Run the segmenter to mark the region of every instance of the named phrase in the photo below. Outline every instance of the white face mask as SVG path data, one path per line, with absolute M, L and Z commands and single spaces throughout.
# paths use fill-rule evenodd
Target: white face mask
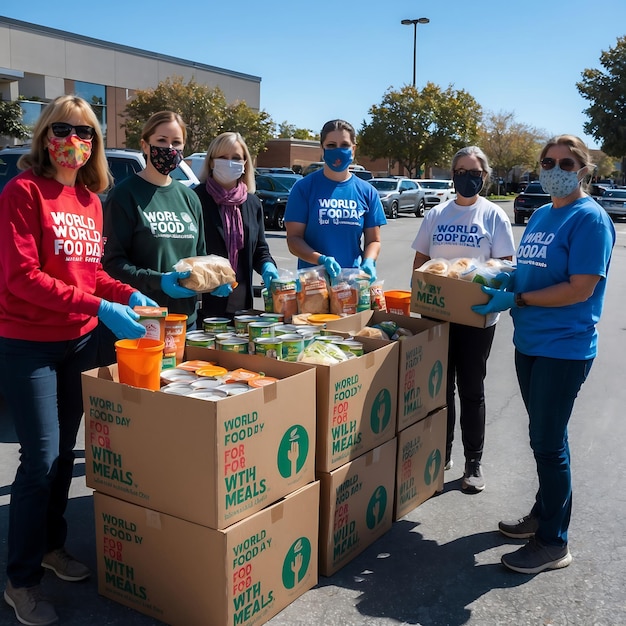
M 242 176 L 245 171 L 245 162 L 217 158 L 213 160 L 213 168 L 212 173 L 213 177 L 218 183 L 227 184 L 231 184 L 237 181 Z

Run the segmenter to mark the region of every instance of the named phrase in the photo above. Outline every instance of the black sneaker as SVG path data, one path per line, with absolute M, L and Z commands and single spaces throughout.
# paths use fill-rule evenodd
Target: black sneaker
M 538 518 L 530 514 L 515 521 L 500 521 L 498 524 L 499 531 L 506 536 L 516 539 L 533 538 L 538 528 Z
M 46 626 L 58 622 L 58 617 L 52 604 L 44 597 L 40 585 L 29 587 L 13 587 L 10 581 L 7 581 L 6 587 L 4 593 L 4 600 L 14 609 L 17 620 L 22 624 L 30 626 Z
M 462 481 L 462 489 L 472 492 L 479 492 L 485 489 L 485 482 L 482 474 L 480 461 L 475 459 L 466 462 L 464 475 Z
M 544 545 L 533 537 L 528 543 L 520 548 L 516 551 L 502 556 L 501 561 L 507 568 L 520 573 L 529 574 L 535 574 L 548 569 L 558 569 L 566 567 L 571 563 L 572 558 L 567 545 L 562 547 Z

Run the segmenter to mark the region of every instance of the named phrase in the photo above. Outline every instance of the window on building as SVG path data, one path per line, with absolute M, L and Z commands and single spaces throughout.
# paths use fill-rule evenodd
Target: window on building
M 106 139 L 106 87 L 102 85 L 78 81 L 75 81 L 75 94 L 88 102 L 92 107 L 100 124 L 103 135 Z
M 32 129 L 40 115 L 42 110 L 46 103 L 42 102 L 25 100 L 18 100 L 19 104 L 23 112 L 22 121 L 24 124 Z

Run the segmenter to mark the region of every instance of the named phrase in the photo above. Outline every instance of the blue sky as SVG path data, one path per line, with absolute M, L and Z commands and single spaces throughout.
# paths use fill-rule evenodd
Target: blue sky
M 469 92 L 486 111 L 513 112 L 516 120 L 553 134 L 572 133 L 583 137 L 591 147 L 600 147 L 582 132 L 588 102 L 579 95 L 575 85 L 585 68 L 599 67 L 600 53 L 614 46 L 619 36 L 626 35 L 626 1 L 606 0 L 598 4 L 583 0 L 527 0 L 517 3 L 504 0 L 411 2 L 407 0 L 318 0 L 311 2 L 240 0 L 230 1 L 200 0 L 136 2 L 112 0 L 68 6 L 44 0 L 4 3 L 0 11 L 4 16 L 262 77 L 260 106 L 278 123 L 285 121 L 318 132 L 327 119 L 345 118 L 358 129 L 373 104 L 379 104 L 387 88 L 397 89 L 412 82 L 413 60 L 413 27 L 401 25 L 400 20 L 428 17 L 430 22 L 417 28 L 417 88 L 429 81 Z

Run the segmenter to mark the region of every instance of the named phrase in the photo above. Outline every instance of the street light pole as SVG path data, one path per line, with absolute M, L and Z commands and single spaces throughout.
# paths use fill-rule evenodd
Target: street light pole
M 415 89 L 416 83 L 416 47 L 417 25 L 420 24 L 426 24 L 430 22 L 429 18 L 422 17 L 417 19 L 405 19 L 401 20 L 401 24 L 406 25 L 413 25 L 414 29 L 413 40 L 413 86 Z

